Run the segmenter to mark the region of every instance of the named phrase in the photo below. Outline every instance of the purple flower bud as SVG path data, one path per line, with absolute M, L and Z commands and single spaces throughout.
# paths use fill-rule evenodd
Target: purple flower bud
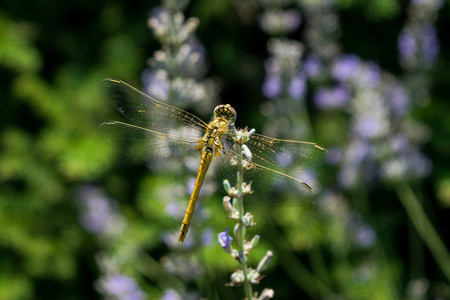
M 229 229 L 230 228 L 226 228 L 225 232 L 220 232 L 218 235 L 218 242 L 219 244 L 224 250 L 228 252 L 227 250 L 231 250 L 231 243 L 233 239 L 228 233 Z

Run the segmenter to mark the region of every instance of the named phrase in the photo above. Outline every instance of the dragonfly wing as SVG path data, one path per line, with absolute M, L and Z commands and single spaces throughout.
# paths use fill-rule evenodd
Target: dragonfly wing
M 195 173 L 198 169 L 198 165 L 200 161 L 200 155 L 198 151 L 195 147 L 201 144 L 201 140 L 199 136 L 191 135 L 185 135 L 187 130 L 174 131 L 170 134 L 166 134 L 154 131 L 133 125 L 116 121 L 109 121 L 102 124 L 99 129 L 100 135 L 110 144 L 131 158 L 153 170 L 158 171 L 163 171 L 170 174 L 178 175 L 183 174 L 187 170 L 191 173 Z M 194 134 L 198 132 L 197 131 L 190 132 Z
M 327 162 L 328 158 L 328 153 L 326 149 L 318 144 L 306 142 L 286 140 L 276 139 L 257 134 L 253 134 L 250 139 L 246 144 L 252 153 L 253 157 L 253 162 L 264 167 L 277 170 L 294 169 L 310 169 L 321 165 Z
M 162 133 L 170 133 L 169 131 L 174 129 L 177 130 L 183 129 L 196 130 L 202 133 L 206 130 L 207 124 L 199 118 L 192 114 L 154 99 L 124 82 L 116 79 L 107 78 L 101 82 L 101 86 L 105 95 L 112 106 L 113 106 L 133 123 L 140 126 Z
M 250 183 L 254 194 L 245 195 L 244 199 L 249 201 L 256 202 L 287 206 L 298 206 L 312 203 L 314 199 L 314 193 L 311 187 L 301 180 L 258 164 L 252 163 L 252 167 L 244 171 L 244 182 Z M 232 165 L 236 158 L 236 152 L 230 148 L 224 148 L 221 152 L 222 154 L 216 157 L 211 164 L 211 176 L 215 176 L 218 184 L 218 188 L 223 192 L 226 193 L 223 187 L 223 180 L 227 178 L 232 186 L 237 186 L 237 174 L 238 168 Z
M 245 196 L 246 200 L 254 202 L 259 202 L 287 206 L 298 206 L 313 203 L 314 197 L 314 193 L 311 187 L 306 183 L 301 180 L 277 171 L 260 166 L 255 166 L 243 173 L 245 182 L 251 182 L 252 189 L 256 193 Z

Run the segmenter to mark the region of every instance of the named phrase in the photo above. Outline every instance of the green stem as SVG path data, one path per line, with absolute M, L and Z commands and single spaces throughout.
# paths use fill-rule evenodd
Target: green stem
M 313 299 L 322 299 L 329 298 L 332 293 L 330 287 L 307 268 L 295 254 L 288 242 L 284 237 L 282 233 L 278 231 L 273 223 L 273 219 L 271 219 L 272 224 L 269 224 L 268 230 L 270 230 L 271 236 L 277 236 L 277 243 L 273 243 L 274 251 L 277 253 L 278 261 L 289 276 L 299 288 Z
M 248 279 L 248 273 L 246 259 L 247 259 L 244 253 L 244 245 L 245 241 L 246 229 L 243 222 L 244 211 L 243 196 L 243 185 L 244 169 L 242 163 L 242 145 L 237 142 L 237 148 L 239 156 L 238 167 L 237 181 L 238 187 L 238 196 L 239 220 L 239 236 L 238 240 L 239 248 L 239 253 L 240 261 L 242 265 L 244 277 L 244 292 L 248 300 L 252 300 L 253 296 L 252 287 L 250 282 Z
M 429 249 L 442 270 L 448 281 L 450 281 L 450 256 L 442 241 L 430 222 L 413 191 L 411 189 L 409 185 L 404 184 L 397 189 L 397 194 L 411 221 L 420 236 Z

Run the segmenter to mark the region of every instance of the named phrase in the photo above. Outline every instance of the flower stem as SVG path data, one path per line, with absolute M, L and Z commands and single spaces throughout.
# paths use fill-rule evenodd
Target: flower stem
M 409 217 L 414 226 L 422 239 L 427 246 L 439 265 L 447 279 L 450 280 L 450 256 L 446 248 L 424 211 L 419 202 L 419 201 L 409 185 L 404 184 L 397 189 L 397 194 Z
M 244 289 L 244 293 L 248 300 L 252 300 L 253 296 L 252 287 L 250 281 L 248 280 L 247 259 L 244 252 L 244 246 L 246 233 L 246 229 L 243 220 L 244 213 L 243 194 L 243 186 L 244 168 L 242 162 L 242 145 L 239 143 L 237 143 L 238 159 L 239 157 L 238 166 L 237 180 L 238 188 L 238 195 L 237 202 L 238 200 L 239 218 L 239 236 L 238 240 L 239 248 L 239 255 L 240 261 L 242 265 L 244 277 L 244 283 L 243 281 Z

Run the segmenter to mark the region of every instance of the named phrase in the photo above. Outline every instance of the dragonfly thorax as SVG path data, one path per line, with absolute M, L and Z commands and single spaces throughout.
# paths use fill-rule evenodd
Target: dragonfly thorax
M 225 118 L 229 123 L 229 125 L 234 125 L 236 118 L 236 112 L 232 106 L 228 104 L 225 105 L 221 104 L 223 105 L 218 105 L 214 110 L 214 117 L 215 119 L 220 118 Z

